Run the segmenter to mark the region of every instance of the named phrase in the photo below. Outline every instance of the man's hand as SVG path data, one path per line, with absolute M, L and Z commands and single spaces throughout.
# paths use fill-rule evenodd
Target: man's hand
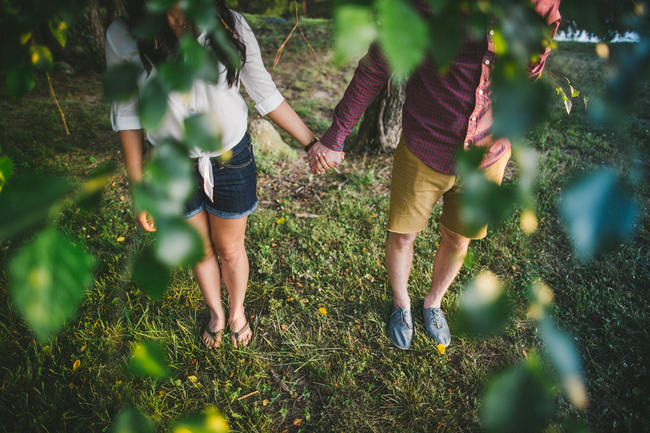
M 137 217 L 137 219 L 145 231 L 150 232 L 152 232 L 157 231 L 156 230 L 153 219 L 150 214 L 149 215 L 146 211 L 142 211 Z
M 307 155 L 310 169 L 315 174 L 321 174 L 327 170 L 338 166 L 344 159 L 345 152 L 340 151 L 335 151 L 330 149 L 319 142 L 317 142 L 312 146 Z

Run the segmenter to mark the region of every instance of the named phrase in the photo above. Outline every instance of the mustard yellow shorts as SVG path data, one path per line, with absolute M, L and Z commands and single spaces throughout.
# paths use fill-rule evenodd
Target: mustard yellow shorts
M 457 176 L 444 174 L 429 167 L 413 154 L 407 147 L 402 137 L 395 153 L 391 185 L 390 202 L 388 221 L 388 230 L 397 233 L 414 233 L 423 230 L 427 225 L 434 205 L 442 195 L 443 199 L 443 209 L 441 219 L 441 224 L 452 232 L 471 239 L 483 239 L 487 234 L 487 225 L 478 230 L 470 231 L 464 228 L 460 216 L 460 193 L 462 189 L 460 180 Z M 483 171 L 487 179 L 501 185 L 507 163 L 511 153 L 509 149 L 497 162 Z

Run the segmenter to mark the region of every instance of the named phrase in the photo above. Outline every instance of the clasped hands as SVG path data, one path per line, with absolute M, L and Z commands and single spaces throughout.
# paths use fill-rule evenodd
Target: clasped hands
M 307 157 L 310 169 L 314 174 L 321 174 L 329 169 L 337 167 L 344 159 L 345 152 L 341 151 L 334 151 L 325 146 L 319 141 L 310 148 L 307 154 Z

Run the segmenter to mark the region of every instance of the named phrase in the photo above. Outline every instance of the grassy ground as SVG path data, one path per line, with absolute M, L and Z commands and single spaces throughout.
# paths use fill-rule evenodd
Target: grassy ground
M 455 338 L 445 357 L 439 355 L 425 335 L 418 315 L 413 349 L 406 353 L 392 348 L 384 329 L 391 302 L 383 262 L 391 156 L 350 157 L 339 172 L 314 179 L 303 161 L 278 163 L 259 156 L 261 207 L 249 219 L 247 243 L 252 269 L 246 306 L 256 335 L 250 347 L 236 350 L 228 343 L 216 352 L 206 351 L 197 335 L 207 316 L 199 289 L 189 269 L 179 270 L 162 301 L 151 301 L 131 283 L 128 270 L 131 254 L 148 240 L 131 219 L 128 192 L 123 170 L 116 174 L 98 212 L 84 217 L 69 206 L 60 219 L 60 226 L 97 257 L 96 279 L 75 319 L 48 345 L 37 344 L 13 309 L 7 295 L 5 265 L 18 243 L 0 243 L 0 342 L 0 431 L 106 431 L 119 408 L 129 404 L 152 416 L 161 431 L 182 414 L 214 404 L 225 414 L 234 432 L 357 431 L 372 432 L 479 431 L 478 407 L 483 386 L 490 374 L 519 359 L 539 345 L 532 322 L 525 317 L 526 289 L 529 280 L 540 276 L 556 290 L 556 320 L 573 335 L 583 355 L 591 403 L 587 411 L 579 414 L 560 398 L 554 426 L 573 416 L 584 420 L 597 432 L 645 430 L 647 423 L 649 338 L 648 334 L 650 273 L 647 177 L 635 187 L 643 214 L 635 239 L 590 264 L 575 263 L 555 207 L 560 192 L 575 174 L 604 163 L 630 167 L 615 135 L 589 127 L 580 108 L 567 118 L 559 100 L 552 119 L 528 135 L 543 157 L 538 189 L 540 229 L 529 241 L 519 228 L 517 215 L 512 215 L 485 240 L 473 243 L 468 260 L 442 305 L 453 320 L 461 285 L 483 269 L 491 269 L 505 281 L 517 308 L 503 336 L 482 340 Z M 73 135 L 66 137 L 44 81 L 22 102 L 0 97 L 0 144 L 16 163 L 18 172 L 41 171 L 80 178 L 104 160 L 121 158 L 117 136 L 110 129 L 107 103 L 103 101 L 97 75 L 54 76 L 54 82 Z M 313 20 L 305 29 L 318 54 L 313 58 L 295 34 L 273 75 L 282 91 L 315 131 L 322 132 L 354 66 L 333 67 L 329 50 L 329 23 Z M 550 60 L 549 69 L 567 74 L 585 94 L 599 92 L 603 73 L 590 45 L 561 44 Z M 132 378 L 124 367 L 132 342 L 147 337 L 161 342 L 172 360 L 173 379 L 158 382 Z M 416 312 L 430 282 L 429 270 L 439 237 L 437 206 L 430 225 L 418 238 L 410 286 Z M 632 133 L 624 139 L 637 147 L 647 173 L 649 98 L 647 85 L 639 99 L 638 115 L 631 119 Z M 269 66 L 291 23 L 254 18 L 253 23 Z M 299 218 L 304 213 L 316 214 L 318 218 Z

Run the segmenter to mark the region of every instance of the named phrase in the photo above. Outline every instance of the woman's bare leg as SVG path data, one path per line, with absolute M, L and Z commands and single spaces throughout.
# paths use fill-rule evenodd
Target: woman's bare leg
M 236 347 L 248 345 L 252 336 L 252 330 L 244 328 L 247 322 L 244 307 L 244 302 L 248 280 L 249 270 L 249 263 L 245 248 L 244 241 L 247 217 L 236 219 L 228 219 L 220 218 L 210 214 L 209 221 L 212 242 L 216 253 L 221 262 L 221 274 L 229 295 L 230 305 L 228 320 L 230 330 L 236 332 L 242 330 L 237 340 L 233 337 L 233 345 Z
M 204 297 L 210 314 L 210 317 L 207 328 L 212 332 L 224 331 L 225 327 L 225 314 L 221 300 L 220 273 L 219 267 L 211 239 L 209 222 L 207 212 L 201 211 L 200 213 L 188 219 L 188 221 L 198 232 L 203 240 L 204 248 L 204 258 L 193 267 L 194 273 Z M 208 348 L 219 347 L 222 338 L 221 333 L 217 333 L 214 338 L 206 332 L 203 332 L 202 339 Z

